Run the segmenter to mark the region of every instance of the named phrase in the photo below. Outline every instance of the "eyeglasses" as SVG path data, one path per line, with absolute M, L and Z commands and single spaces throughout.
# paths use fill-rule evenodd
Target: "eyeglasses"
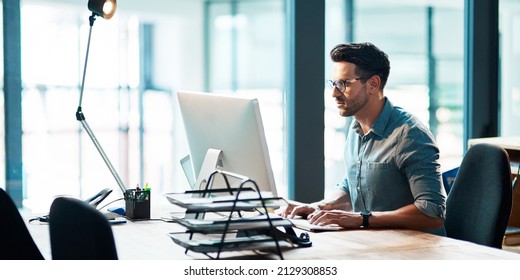
M 327 80 L 327 84 L 330 89 L 332 89 L 337 88 L 341 93 L 345 92 L 347 86 L 348 86 L 357 80 L 363 80 L 367 78 L 358 77 L 356 78 L 355 78 L 347 80 Z

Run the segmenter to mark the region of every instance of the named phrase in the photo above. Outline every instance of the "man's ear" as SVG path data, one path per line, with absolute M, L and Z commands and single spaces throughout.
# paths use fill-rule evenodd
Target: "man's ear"
M 375 88 L 376 92 L 378 90 L 381 83 L 381 80 L 379 76 L 378 75 L 374 75 L 367 81 L 369 85 L 370 90 L 374 90 Z

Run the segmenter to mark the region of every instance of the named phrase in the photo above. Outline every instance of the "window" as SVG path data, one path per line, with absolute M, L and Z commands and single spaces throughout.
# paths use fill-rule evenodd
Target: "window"
M 259 98 L 277 183 L 282 194 L 284 189 L 283 132 L 284 30 L 283 1 L 163 1 L 152 7 L 134 4 L 119 6 L 115 16 L 109 21 L 98 18 L 93 27 L 83 104 L 83 109 L 86 119 L 122 180 L 129 187 L 148 182 L 152 188 L 155 202 L 168 202 L 161 198 L 161 193 L 186 190 L 187 184 L 178 161 L 188 152 L 176 103 L 175 92 L 181 90 L 224 92 L 243 95 L 253 95 Z M 106 187 L 113 188 L 116 195 L 120 195 L 113 177 L 90 139 L 75 118 L 87 41 L 89 12 L 84 4 L 39 3 L 27 1 L 22 5 L 23 121 L 23 154 L 26 196 L 25 205 L 46 212 L 54 195 L 89 196 Z M 266 29 L 265 23 L 273 25 Z
M 251 1 L 208 1 L 207 8 L 207 29 L 208 77 L 208 91 L 245 96 L 254 96 L 259 100 L 273 171 L 279 195 L 285 196 L 287 192 L 286 171 L 284 160 L 285 149 L 284 136 L 285 131 L 284 110 L 285 43 L 284 38 L 285 30 L 283 1 L 275 0 L 256 0 Z
M 520 118 L 520 82 L 517 78 L 520 72 L 520 67 L 517 62 L 520 61 L 520 36 L 518 31 L 520 28 L 520 4 L 518 1 L 506 0 L 501 0 L 499 4 L 499 25 L 500 39 L 499 43 L 500 63 L 500 75 L 499 79 L 501 95 L 500 108 L 500 134 L 503 136 L 518 136 L 520 133 L 520 128 L 517 122 Z
M 53 197 L 57 195 L 90 196 L 107 187 L 113 188 L 116 195 L 122 196 L 112 175 L 91 140 L 75 117 L 79 99 L 79 92 L 87 44 L 89 11 L 83 6 L 63 6 L 56 4 L 29 4 L 22 5 L 22 77 L 23 151 L 25 194 L 24 204 L 35 211 L 47 211 Z M 174 104 L 171 90 L 146 87 L 152 84 L 141 84 L 141 39 L 144 35 L 141 21 L 129 12 L 120 11 L 110 22 L 97 17 L 93 27 L 82 107 L 88 123 L 121 179 L 130 187 L 147 182 L 156 190 L 158 196 L 173 185 L 173 112 Z

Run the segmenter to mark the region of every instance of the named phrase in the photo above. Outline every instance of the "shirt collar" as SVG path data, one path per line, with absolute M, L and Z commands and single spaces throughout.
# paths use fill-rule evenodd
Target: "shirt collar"
M 379 136 L 383 136 L 384 131 L 390 118 L 392 110 L 393 110 L 393 105 L 387 97 L 383 97 L 385 98 L 385 104 L 383 108 L 383 109 L 370 130 L 370 131 Z M 353 127 L 358 134 L 361 134 L 361 130 L 360 125 L 358 121 L 354 121 Z

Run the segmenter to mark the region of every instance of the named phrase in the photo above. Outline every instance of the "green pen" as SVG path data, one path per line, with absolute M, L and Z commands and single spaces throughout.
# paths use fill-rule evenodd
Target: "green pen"
M 150 195 L 151 188 L 148 185 L 148 181 L 145 185 L 144 191 L 142 196 L 141 199 L 142 200 L 146 199 L 146 197 Z

